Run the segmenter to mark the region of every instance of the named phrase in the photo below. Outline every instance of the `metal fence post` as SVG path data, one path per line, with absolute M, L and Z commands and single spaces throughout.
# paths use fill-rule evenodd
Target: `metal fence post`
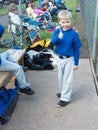
M 95 23 L 94 26 L 95 24 L 94 29 L 93 43 L 93 58 L 96 62 L 95 63 L 95 68 L 97 78 L 98 76 L 98 55 L 97 48 L 96 35 L 98 28 L 98 0 L 97 0 L 96 7 L 95 19 Z
M 97 28 L 98 16 L 98 0 L 97 1 L 96 6 L 95 19 L 94 25 L 94 29 L 93 42 L 93 56 L 92 54 L 94 61 L 96 57 L 96 36 Z
M 23 50 L 23 35 L 22 22 L 22 2 L 23 1 L 19 0 L 19 9 L 20 21 L 20 32 L 21 36 L 20 34 L 20 41 L 21 47 Z

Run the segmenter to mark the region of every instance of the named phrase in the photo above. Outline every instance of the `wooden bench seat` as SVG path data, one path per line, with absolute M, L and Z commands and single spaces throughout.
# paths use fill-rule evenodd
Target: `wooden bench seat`
M 13 74 L 14 73 L 5 71 L 1 72 L 0 70 L 0 89 L 2 86 L 6 86 L 9 82 L 13 76 Z M 25 52 L 25 49 L 21 50 L 19 50 L 9 49 L 9 50 L 12 54 L 14 59 L 18 62 L 20 62 L 20 61 L 22 58 Z

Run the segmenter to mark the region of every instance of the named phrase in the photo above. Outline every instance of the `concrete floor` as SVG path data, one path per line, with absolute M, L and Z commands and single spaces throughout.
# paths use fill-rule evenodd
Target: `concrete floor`
M 80 59 L 80 63 L 79 70 L 75 72 L 75 79 L 72 97 L 71 99 L 71 103 L 67 106 L 63 108 L 57 108 L 56 104 L 59 100 L 60 99 L 56 97 L 58 83 L 57 82 L 57 68 L 53 71 L 27 71 L 26 74 L 28 81 L 32 83 L 32 88 L 36 91 L 35 95 L 31 96 L 24 95 L 20 95 L 19 100 L 17 104 L 17 106 L 11 118 L 7 124 L 6 125 L 2 125 L 0 126 L 0 130 L 98 130 L 98 98 L 96 93 L 95 86 L 92 74 L 91 69 L 90 63 L 88 59 Z

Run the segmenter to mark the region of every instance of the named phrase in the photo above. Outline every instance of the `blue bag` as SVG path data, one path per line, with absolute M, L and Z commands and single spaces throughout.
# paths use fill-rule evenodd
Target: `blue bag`
M 10 118 L 13 113 L 17 103 L 18 99 L 19 96 L 17 87 L 15 88 L 7 89 L 4 87 L 2 87 L 0 91 L 0 118 L 1 124 L 3 124 L 7 123 L 7 122 Z

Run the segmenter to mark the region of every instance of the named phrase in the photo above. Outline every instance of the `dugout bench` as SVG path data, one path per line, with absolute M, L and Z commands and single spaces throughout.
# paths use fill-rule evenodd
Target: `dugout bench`
M 4 86 L 8 86 L 7 85 L 10 81 L 13 76 L 13 72 L 9 72 L 5 71 L 1 72 L 0 70 L 0 88 Z M 19 64 L 20 62 L 21 61 L 24 54 L 26 50 L 24 49 L 14 50 L 16 49 L 9 49 L 9 50 L 12 54 L 13 57 Z

